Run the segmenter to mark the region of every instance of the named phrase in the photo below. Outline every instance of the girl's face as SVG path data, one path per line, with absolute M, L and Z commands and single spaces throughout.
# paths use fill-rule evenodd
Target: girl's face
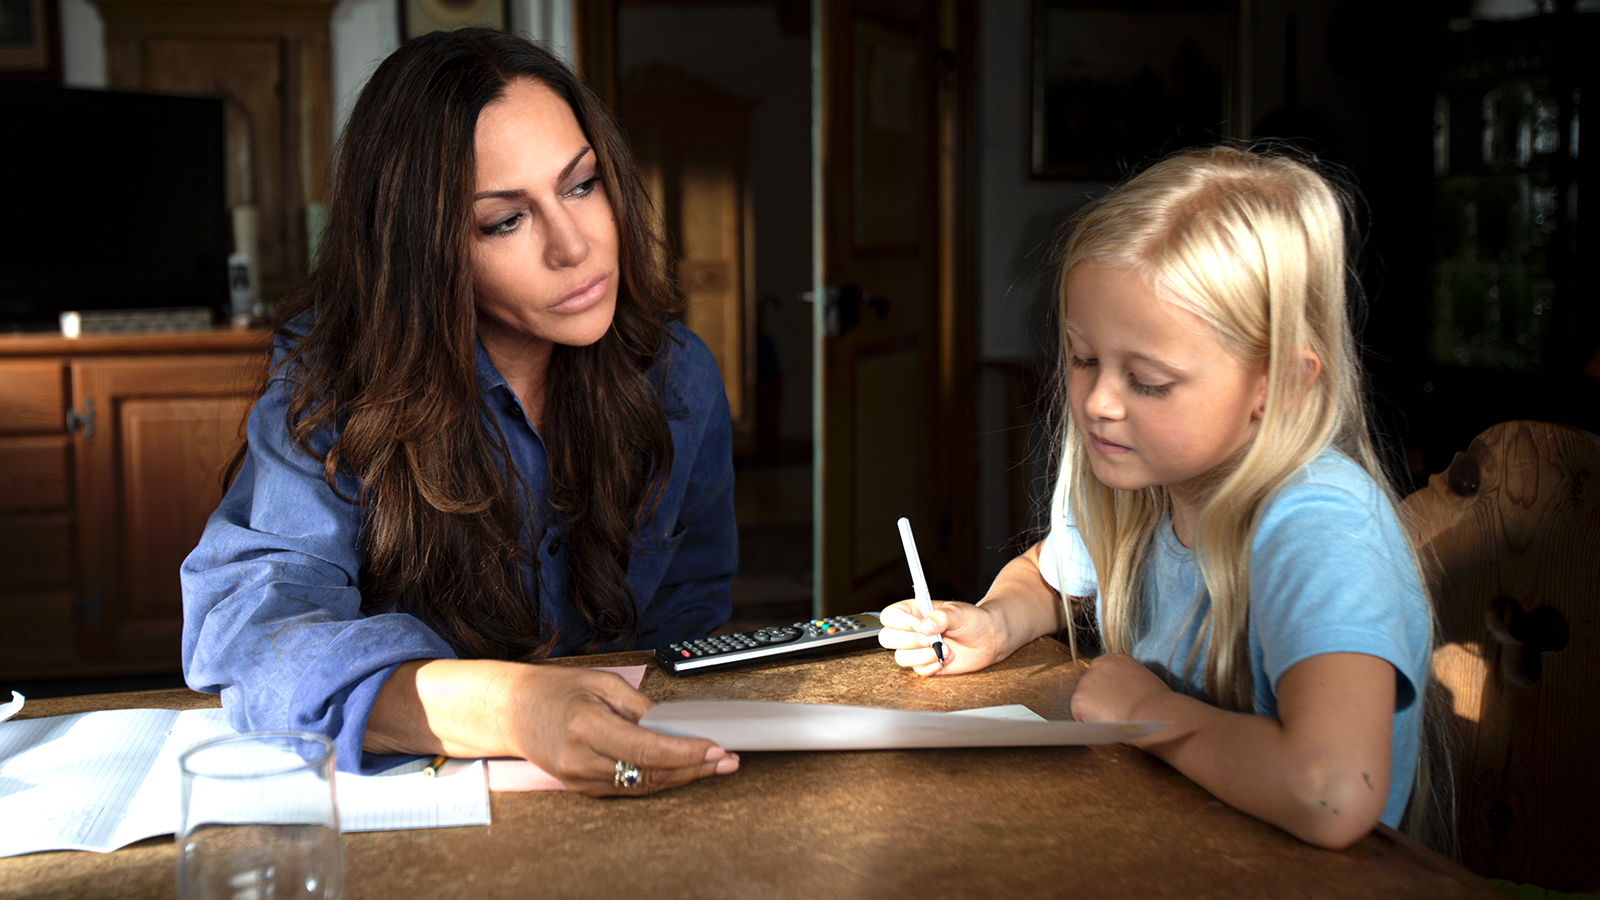
M 1130 490 L 1165 484 L 1177 505 L 1192 505 L 1204 500 L 1207 475 L 1253 441 L 1265 405 L 1267 363 L 1249 364 L 1232 355 L 1211 327 L 1192 313 L 1162 299 L 1133 271 L 1085 264 L 1076 265 L 1067 275 L 1065 324 L 1070 344 L 1068 394 L 1075 425 L 1084 435 L 1095 477 L 1112 488 Z
M 610 326 L 615 309 L 619 277 L 617 228 L 605 186 L 599 181 L 596 155 L 568 104 L 544 84 L 527 78 L 509 83 L 502 97 L 482 108 L 475 130 L 476 183 L 472 209 L 473 278 L 480 317 L 480 334 L 486 345 L 509 341 L 580 346 L 596 342 Z

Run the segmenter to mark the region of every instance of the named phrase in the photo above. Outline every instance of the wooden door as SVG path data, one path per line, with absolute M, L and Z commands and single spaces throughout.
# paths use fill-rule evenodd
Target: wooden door
M 221 470 L 242 440 L 243 421 L 258 384 L 260 357 L 252 353 L 74 361 L 72 365 L 73 409 L 94 409 L 94 429 L 76 431 L 77 489 L 85 599 L 81 623 L 91 655 L 97 660 L 116 660 L 120 671 L 178 671 L 182 610 L 178 570 L 222 496 Z
M 970 295 L 957 291 L 955 210 L 961 117 L 956 97 L 964 81 L 952 71 L 960 4 L 945 0 L 821 0 L 813 26 L 816 104 L 814 198 L 818 247 L 814 264 L 816 308 L 817 360 L 815 435 L 817 610 L 828 615 L 876 609 L 910 595 L 911 583 L 896 526 L 898 516 L 909 517 L 936 598 L 966 588 L 975 519 L 971 471 L 970 361 L 976 338 L 970 325 Z

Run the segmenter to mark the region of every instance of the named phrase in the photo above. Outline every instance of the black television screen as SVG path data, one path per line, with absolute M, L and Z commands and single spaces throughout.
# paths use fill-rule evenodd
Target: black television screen
M 57 327 L 60 311 L 207 307 L 222 315 L 227 309 L 227 259 L 230 241 L 225 181 L 224 104 L 216 99 L 57 88 L 0 86 L 0 278 L 0 331 L 39 330 Z

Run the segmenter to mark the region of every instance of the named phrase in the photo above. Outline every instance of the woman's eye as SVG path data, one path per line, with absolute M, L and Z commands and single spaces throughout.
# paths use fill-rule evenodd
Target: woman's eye
M 1074 369 L 1081 369 L 1089 367 L 1097 363 L 1097 358 L 1085 358 L 1074 355 L 1069 355 L 1069 366 Z
M 1173 387 L 1172 383 L 1154 385 L 1143 383 L 1133 374 L 1129 372 L 1128 377 L 1129 386 L 1136 394 L 1149 397 L 1162 397 L 1167 395 Z
M 518 213 L 481 228 L 482 233 L 490 236 L 494 235 L 507 234 L 514 230 L 524 214 Z
M 575 186 L 569 193 L 569 196 L 576 197 L 582 197 L 591 194 L 598 188 L 600 181 L 599 175 L 594 175 Z

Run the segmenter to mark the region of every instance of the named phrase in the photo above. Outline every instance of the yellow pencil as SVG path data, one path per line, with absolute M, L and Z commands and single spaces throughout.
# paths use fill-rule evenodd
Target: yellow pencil
M 424 768 L 423 775 L 428 778 L 434 778 L 447 760 L 447 755 L 441 754 L 434 757 L 428 766 Z

